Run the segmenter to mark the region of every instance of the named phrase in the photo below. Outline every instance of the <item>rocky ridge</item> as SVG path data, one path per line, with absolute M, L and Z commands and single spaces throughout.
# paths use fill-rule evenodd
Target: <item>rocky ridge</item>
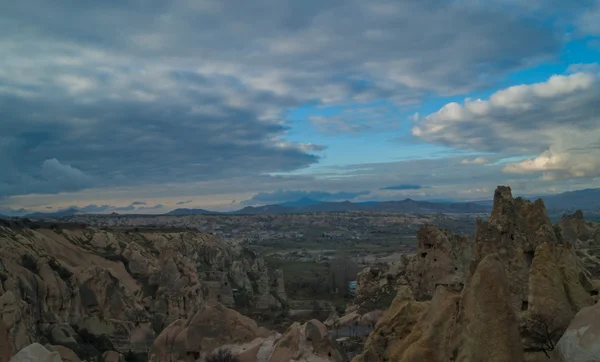
M 493 210 L 487 221 L 478 220 L 474 239 L 468 240 L 430 226 L 423 227 L 419 233 L 419 252 L 408 261 L 389 268 L 401 269 L 391 273 L 382 270 L 375 273 L 367 269 L 361 276 L 371 276 L 367 285 L 380 283 L 384 274 L 387 281 L 381 284 L 394 286 L 383 290 L 389 294 L 394 288 L 397 292 L 390 306 L 379 320 L 365 344 L 362 354 L 355 358 L 354 362 L 399 361 L 560 361 L 554 346 L 577 312 L 594 304 L 594 297 L 598 292 L 597 283 L 585 269 L 577 255 L 569 233 L 561 230 L 565 226 L 553 227 L 548 217 L 542 199 L 532 202 L 512 197 L 510 187 L 498 187 L 495 193 Z M 574 230 L 580 239 L 582 230 L 589 235 L 589 230 L 579 227 Z M 359 279 L 358 294 L 362 290 Z
M 272 273 L 267 268 L 263 260 L 246 251 L 236 251 L 218 238 L 208 234 L 196 232 L 113 232 L 72 224 L 54 224 L 48 225 L 23 221 L 5 221 L 0 226 L 0 345 L 3 353 L 2 362 L 34 341 L 51 346 L 62 346 L 75 352 L 79 358 L 92 360 L 111 351 L 123 355 L 146 355 L 158 334 L 175 321 L 192 317 L 206 304 L 221 304 L 227 306 L 242 304 L 257 309 L 277 309 L 287 302 L 281 272 Z

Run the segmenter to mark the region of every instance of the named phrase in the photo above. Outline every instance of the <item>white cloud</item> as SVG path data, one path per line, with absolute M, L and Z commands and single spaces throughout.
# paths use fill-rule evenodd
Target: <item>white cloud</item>
M 477 157 L 471 160 L 469 159 L 463 159 L 461 162 L 461 164 L 469 164 L 482 165 L 490 163 L 486 158 L 482 157 Z
M 594 177 L 600 175 L 600 160 L 598 152 L 593 152 L 581 154 L 562 150 L 555 152 L 552 149 L 544 152 L 538 157 L 507 165 L 504 169 L 504 172 L 511 173 L 524 173 L 543 172 L 543 179 L 548 180 L 559 180 L 571 178 Z
M 69 74 L 62 74 L 57 77 L 57 81 L 65 87 L 71 95 L 76 95 L 96 89 L 96 84 L 91 78 Z
M 489 100 L 466 100 L 463 104 L 449 103 L 437 112 L 420 119 L 412 131 L 414 135 L 432 143 L 474 151 L 500 152 L 513 155 L 539 153 L 537 157 L 506 165 L 503 172 L 512 173 L 540 173 L 545 180 L 594 177 L 600 175 L 600 115 L 598 111 L 598 103 L 600 99 L 600 74 L 588 71 L 566 75 L 556 75 L 541 83 L 515 86 L 498 91 L 490 96 Z M 591 71 L 595 67 L 585 67 Z

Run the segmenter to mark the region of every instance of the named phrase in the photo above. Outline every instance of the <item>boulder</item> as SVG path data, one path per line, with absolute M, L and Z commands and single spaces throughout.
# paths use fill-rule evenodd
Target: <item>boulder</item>
M 81 362 L 81 360 L 74 351 L 69 348 L 66 347 L 61 345 L 54 345 L 47 348 L 52 351 L 58 352 L 63 362 Z
M 271 332 L 257 326 L 256 322 L 249 318 L 244 316 L 239 313 L 220 304 L 214 305 L 205 305 L 193 316 L 187 320 L 177 320 L 163 330 L 154 342 L 149 354 L 149 361 L 162 361 L 170 358 L 177 359 L 192 354 L 200 356 L 206 354 L 223 345 L 248 343 L 259 337 L 267 337 Z
M 261 328 L 251 319 L 221 305 L 217 304 L 212 306 L 204 305 L 198 313 L 188 320 L 178 320 L 169 325 L 157 338 L 149 354 L 149 361 L 153 362 L 166 361 L 186 361 L 191 356 L 195 359 L 204 358 L 220 349 L 228 349 L 242 362 L 279 362 L 286 361 L 343 362 L 347 361 L 346 357 L 329 335 L 327 328 L 320 321 L 312 320 L 304 324 L 295 323 L 290 326 L 283 335 Z
M 583 308 L 577 313 L 560 339 L 557 344 L 557 351 L 564 361 L 573 362 L 585 362 L 600 361 L 600 303 L 596 303 L 595 305 Z
M 52 352 L 48 351 L 45 347 L 38 343 L 34 343 L 27 346 L 21 350 L 15 355 L 10 359 L 10 362 L 62 362 L 61 355 L 57 352 Z
M 49 329 L 49 337 L 51 343 L 55 345 L 59 345 L 71 348 L 76 347 L 78 343 L 76 339 L 77 338 L 77 334 L 70 325 L 65 323 L 59 324 L 53 324 Z
M 102 354 L 102 357 L 101 361 L 104 362 L 125 362 L 124 356 L 121 354 L 115 351 L 107 351 Z
M 292 324 L 274 346 L 272 355 L 268 361 L 273 362 L 286 361 L 343 362 L 347 361 L 347 357 L 340 349 L 330 336 L 326 327 L 320 322 L 316 320 L 311 320 L 302 325 L 298 323 Z

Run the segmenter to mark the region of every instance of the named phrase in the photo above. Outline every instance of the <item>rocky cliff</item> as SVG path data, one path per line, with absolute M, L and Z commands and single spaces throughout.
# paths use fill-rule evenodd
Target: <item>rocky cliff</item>
M 286 301 L 282 272 L 270 273 L 263 260 L 246 251 L 238 252 L 212 235 L 196 232 L 114 232 L 73 224 L 43 224 L 24 221 L 5 222 L 0 225 L 0 345 L 2 349 L 2 360 L 34 342 L 71 348 L 82 359 L 93 358 L 109 351 L 132 355 L 146 355 L 158 334 L 167 326 L 176 321 L 194 316 L 203 305 L 219 303 L 228 306 L 242 305 L 259 309 L 280 308 Z
M 558 357 L 551 353 L 558 340 L 578 311 L 593 304 L 593 295 L 597 294 L 597 289 L 576 254 L 573 244 L 565 241 L 560 229 L 553 226 L 548 218 L 543 201 L 530 202 L 519 198 L 513 199 L 510 188 L 499 186 L 495 192 L 493 209 L 488 221 L 478 220 L 476 232 L 471 241 L 428 226 L 422 228 L 419 234 L 419 251 L 406 266 L 405 272 L 400 272 L 397 295 L 367 340 L 363 353 L 355 358 L 356 362 L 397 361 L 540 361 Z

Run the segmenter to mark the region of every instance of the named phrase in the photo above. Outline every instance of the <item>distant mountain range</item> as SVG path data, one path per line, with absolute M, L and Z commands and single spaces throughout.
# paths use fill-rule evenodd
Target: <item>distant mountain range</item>
M 481 213 L 488 212 L 490 207 L 473 203 L 439 203 L 406 199 L 402 201 L 369 202 L 355 203 L 349 201 L 337 202 L 324 202 L 307 198 L 303 198 L 296 201 L 255 207 L 249 206 L 240 210 L 224 213 L 227 214 L 276 214 L 299 213 L 337 212 L 360 211 L 378 211 L 399 212 L 422 213 Z M 199 209 L 177 209 L 168 213 L 168 215 L 204 214 L 217 213 Z
M 178 208 L 167 213 L 167 215 L 191 215 L 212 214 L 218 214 L 218 212 L 205 210 L 203 209 L 194 209 L 182 208 Z
M 488 213 L 493 205 L 493 200 L 485 200 L 466 202 L 453 202 L 445 200 L 427 201 L 419 201 L 407 199 L 401 201 L 337 202 L 325 202 L 304 197 L 298 200 L 276 204 L 253 207 L 249 206 L 242 209 L 229 212 L 219 212 L 202 209 L 181 208 L 170 211 L 167 215 L 197 215 L 220 214 L 234 214 L 238 215 L 310 213 L 327 212 L 374 211 L 417 213 Z M 600 188 L 566 192 L 554 195 L 537 196 L 522 196 L 530 200 L 543 199 L 549 212 L 553 213 L 562 212 L 571 212 L 578 209 L 585 210 L 600 210 Z M 27 218 L 50 218 L 67 217 L 86 214 L 74 208 L 48 213 L 37 212 L 23 216 Z
M 46 213 L 41 212 L 37 212 L 25 215 L 24 218 L 49 218 L 66 217 L 86 214 L 74 208 L 69 208 L 71 209 L 62 210 L 54 212 Z

